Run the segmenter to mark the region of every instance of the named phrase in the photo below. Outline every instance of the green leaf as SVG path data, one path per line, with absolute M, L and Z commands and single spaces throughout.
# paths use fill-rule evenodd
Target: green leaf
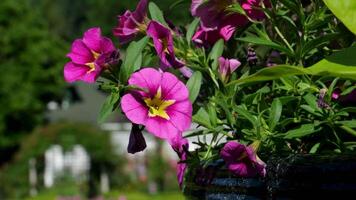
M 311 154 L 312 154 L 316 153 L 320 146 L 320 143 L 316 143 L 311 149 L 309 152 Z
M 198 25 L 200 20 L 198 19 L 200 18 L 195 18 L 194 20 L 189 26 L 187 30 L 186 37 L 186 39 L 189 45 L 191 44 L 191 41 L 196 29 Z
M 356 1 L 354 0 L 324 0 L 324 2 L 327 6 L 333 13 L 338 18 L 342 21 L 349 30 L 355 34 L 356 34 Z
M 212 64 L 212 69 L 215 70 L 217 69 L 218 65 L 218 58 L 222 55 L 224 48 L 224 41 L 225 40 L 221 39 L 217 41 L 214 45 L 209 55 L 209 59 L 213 61 Z
M 286 139 L 290 139 L 299 138 L 309 135 L 316 132 L 320 130 L 321 129 L 315 129 L 315 128 L 314 124 L 305 124 L 300 127 L 301 128 L 291 130 L 286 133 L 285 134 L 284 138 Z
M 228 7 L 227 7 L 226 11 L 239 14 L 246 15 L 246 14 L 245 10 L 241 7 L 240 3 L 236 3 L 234 4 L 233 4 Z
M 212 126 L 215 127 L 216 127 L 218 118 L 217 119 L 217 114 L 215 108 L 217 106 L 214 106 L 210 104 L 209 103 L 208 108 L 209 118 Z
M 317 100 L 318 102 L 317 96 L 316 98 L 313 94 L 309 93 L 305 95 L 304 94 L 303 98 L 310 107 L 314 110 L 316 110 L 320 111 L 322 110 L 318 107 Z
M 345 95 L 349 94 L 355 90 L 356 89 L 356 85 L 354 86 L 348 87 L 348 88 L 344 90 L 341 94 L 342 96 Z
M 356 120 L 348 120 L 344 121 L 340 121 L 336 122 L 338 124 L 344 125 L 351 128 L 356 128 Z
M 199 124 L 200 125 L 210 129 L 212 128 L 212 125 L 211 125 L 208 112 L 203 108 L 200 108 L 196 114 L 192 117 L 194 122 Z
M 257 124 L 257 118 L 251 114 L 250 115 L 249 111 L 239 106 L 234 109 L 239 115 L 240 115 L 244 118 L 251 122 L 251 124 L 255 127 Z
M 147 36 L 136 42 L 131 42 L 126 51 L 126 55 L 120 71 L 120 81 L 125 84 L 127 80 L 132 73 L 137 70 L 141 67 L 142 59 L 142 52 L 147 43 L 149 38 Z
M 202 80 L 202 76 L 201 72 L 197 71 L 191 76 L 191 77 L 186 84 L 189 91 L 189 98 L 192 103 L 194 103 L 194 102 L 198 96 L 200 91 Z
M 293 52 L 287 48 L 276 43 L 270 40 L 265 39 L 258 37 L 249 36 L 247 37 L 241 38 L 237 38 L 237 40 L 249 43 L 266 46 L 270 47 L 270 48 L 278 50 L 284 52 L 288 55 L 292 57 L 293 57 Z
M 282 104 L 279 98 L 275 98 L 272 103 L 270 112 L 269 121 L 269 127 L 272 132 L 280 119 L 282 111 Z
M 347 79 L 356 80 L 356 61 L 355 57 L 356 53 L 356 46 L 354 46 L 342 50 L 324 59 L 312 66 L 305 69 L 309 72 L 308 73 L 312 75 L 325 76 L 338 77 Z M 339 2 L 341 1 L 336 1 Z
M 167 23 L 165 21 L 163 13 L 160 9 L 155 3 L 151 2 L 149 4 L 149 11 L 152 19 L 159 22 L 165 26 L 168 27 Z
M 98 123 L 103 123 L 115 109 L 118 101 L 119 101 L 120 97 L 120 95 L 118 92 L 114 92 L 110 94 L 105 101 L 102 106 L 98 116 Z
M 304 56 L 308 53 L 314 49 L 315 49 L 319 47 L 328 43 L 336 38 L 341 35 L 338 33 L 328 33 L 330 34 L 326 34 L 322 36 L 321 36 L 309 41 L 303 46 L 302 51 L 302 56 Z
M 300 75 L 307 74 L 307 72 L 304 68 L 300 67 L 285 65 L 280 65 L 278 66 L 268 67 L 264 68 L 253 74 L 244 78 L 239 79 L 231 82 L 227 84 L 228 86 L 237 84 L 240 85 L 250 83 L 255 83 L 263 81 L 268 81 L 278 79 L 282 77 L 290 76 L 295 75 Z

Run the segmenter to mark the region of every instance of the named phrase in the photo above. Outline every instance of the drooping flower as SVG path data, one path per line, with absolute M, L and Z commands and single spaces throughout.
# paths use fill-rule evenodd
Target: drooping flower
M 127 149 L 128 153 L 134 154 L 138 152 L 142 151 L 147 147 L 145 139 L 142 133 L 142 131 L 139 126 L 140 125 L 134 124 L 132 124 L 132 128 L 130 134 L 129 143 Z
M 221 57 L 217 60 L 219 60 L 219 72 L 223 81 L 227 81 L 229 76 L 242 64 L 236 59 L 226 59 L 223 57 Z
M 186 168 L 187 168 L 187 164 L 185 162 L 187 158 L 188 148 L 189 150 L 189 145 L 188 140 L 184 138 L 180 135 L 175 136 L 177 137 L 172 138 L 169 142 L 173 149 L 177 154 L 180 160 L 177 164 L 177 177 L 180 188 L 182 185 Z
M 148 132 L 162 139 L 169 139 L 177 136 L 190 127 L 192 116 L 192 105 L 188 98 L 189 94 L 187 87 L 171 73 L 165 72 L 161 72 L 152 68 L 145 68 L 132 74 L 129 80 L 129 85 L 133 85 L 141 88 L 146 91 L 134 91 L 123 96 L 121 102 L 121 107 L 127 118 L 132 122 L 136 124 L 145 125 Z
M 165 71 L 166 70 L 171 67 L 178 69 L 182 72 L 183 75 L 189 78 L 192 75 L 190 70 L 186 67 L 184 62 L 180 60 L 175 56 L 173 40 L 173 36 L 171 30 L 158 22 L 154 21 L 151 21 L 148 26 L 147 31 L 147 35 L 151 37 L 153 39 L 154 45 L 154 46 L 159 57 L 161 62 L 160 64 L 160 68 Z
M 173 41 L 173 37 L 171 32 L 170 29 L 169 29 L 158 22 L 154 21 L 151 21 L 148 26 L 147 31 L 147 35 L 151 37 L 153 40 L 156 51 L 163 65 L 167 66 L 171 66 L 172 62 L 176 61 L 175 60 L 174 48 Z
M 200 18 L 200 27 L 193 38 L 193 41 L 198 42 L 200 41 L 198 39 L 203 42 L 205 47 L 207 44 L 213 45 L 218 39 L 222 38 L 226 41 L 228 41 L 236 30 L 236 28 L 245 26 L 248 22 L 248 18 L 241 14 L 237 13 L 232 13 L 226 9 L 236 3 L 236 0 L 211 0 L 207 1 L 201 0 L 192 0 L 191 8 L 191 12 L 193 16 Z M 239 2 L 246 13 L 249 17 L 255 20 L 260 20 L 264 18 L 264 13 L 257 9 L 252 7 L 259 7 L 262 0 L 240 0 Z M 268 6 L 269 1 L 265 0 Z
M 115 48 L 114 45 L 110 39 L 102 36 L 100 28 L 91 28 L 85 32 L 82 39 L 77 39 L 73 42 L 72 46 L 71 51 L 67 56 L 72 60 L 66 64 L 64 68 L 64 77 L 67 82 L 72 82 L 80 80 L 86 82 L 91 83 L 95 82 L 98 77 L 102 71 L 104 69 L 114 62 L 113 60 L 118 60 L 118 52 Z
M 113 34 L 118 37 L 120 42 L 122 43 L 126 43 L 132 40 L 140 31 L 144 32 L 146 30 L 145 19 L 147 15 L 147 12 L 148 0 L 141 0 L 138 4 L 136 10 L 133 12 L 129 11 L 129 10 L 124 13 L 124 15 L 118 16 L 118 23 L 117 27 L 113 29 Z
M 225 162 L 229 170 L 239 177 L 253 177 L 257 175 L 264 176 L 266 175 L 265 163 L 261 160 L 257 156 L 254 149 L 250 146 L 246 146 L 235 141 L 231 141 L 226 143 L 222 150 L 221 149 L 220 155 Z

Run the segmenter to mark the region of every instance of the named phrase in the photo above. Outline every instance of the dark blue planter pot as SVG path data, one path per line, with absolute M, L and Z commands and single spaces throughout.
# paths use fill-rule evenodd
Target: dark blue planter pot
M 276 157 L 270 159 L 267 164 L 267 173 L 266 184 L 268 188 L 268 199 L 308 199 L 312 198 L 321 199 L 351 199 L 356 199 L 356 155 L 335 155 L 331 156 L 315 155 L 293 155 L 284 158 Z
M 235 176 L 223 167 L 213 169 L 213 174 L 211 170 L 198 175 L 199 178 L 188 176 L 185 183 L 184 194 L 188 200 L 237 200 L 244 199 L 248 200 L 267 199 L 275 199 L 279 200 L 290 199 L 356 199 L 356 155 L 329 155 L 325 156 L 321 155 L 291 155 L 286 157 L 274 156 L 267 161 L 267 176 L 264 178 L 240 178 Z M 194 171 L 200 171 L 199 169 Z
M 200 200 L 204 199 L 209 200 L 252 200 L 263 199 L 267 194 L 266 186 L 264 180 L 260 178 L 240 178 L 233 175 L 225 169 L 220 169 L 208 183 L 197 183 L 193 181 L 185 183 L 184 194 L 187 200 Z

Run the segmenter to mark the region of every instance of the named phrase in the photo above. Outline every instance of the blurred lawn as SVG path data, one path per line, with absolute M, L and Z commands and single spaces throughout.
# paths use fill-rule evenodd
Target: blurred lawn
M 150 195 L 146 193 L 141 192 L 129 191 L 114 191 L 105 195 L 105 200 L 118 200 L 120 196 L 122 196 L 126 197 L 126 200 L 169 200 L 167 199 L 176 200 L 184 200 L 184 196 L 179 191 L 175 192 L 168 192 L 162 193 L 155 195 Z M 25 199 L 27 200 L 56 200 L 58 196 L 54 191 L 49 191 L 47 192 L 41 193 L 37 196 L 35 197 Z M 84 199 L 86 198 L 81 198 Z

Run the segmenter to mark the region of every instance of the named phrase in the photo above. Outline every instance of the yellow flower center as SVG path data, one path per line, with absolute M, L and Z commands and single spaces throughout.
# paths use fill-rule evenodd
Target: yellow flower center
M 93 71 L 95 71 L 95 63 L 93 62 L 88 63 L 84 64 L 90 68 L 90 70 L 86 73 L 88 74 L 92 72 Z M 94 58 L 94 61 L 98 59 L 100 55 L 100 54 L 94 51 L 91 51 Z
M 166 38 L 162 38 L 164 39 L 160 39 L 158 40 L 162 43 L 163 47 L 163 50 L 165 53 L 169 53 L 168 46 L 168 39 Z
M 167 108 L 176 102 L 174 101 L 176 100 L 165 100 L 161 99 L 162 94 L 161 93 L 161 87 L 159 87 L 156 94 L 153 98 L 144 98 L 144 101 L 149 108 L 149 112 L 148 113 L 149 117 L 156 117 L 156 116 L 169 120 L 170 118 L 166 111 L 166 107 Z

